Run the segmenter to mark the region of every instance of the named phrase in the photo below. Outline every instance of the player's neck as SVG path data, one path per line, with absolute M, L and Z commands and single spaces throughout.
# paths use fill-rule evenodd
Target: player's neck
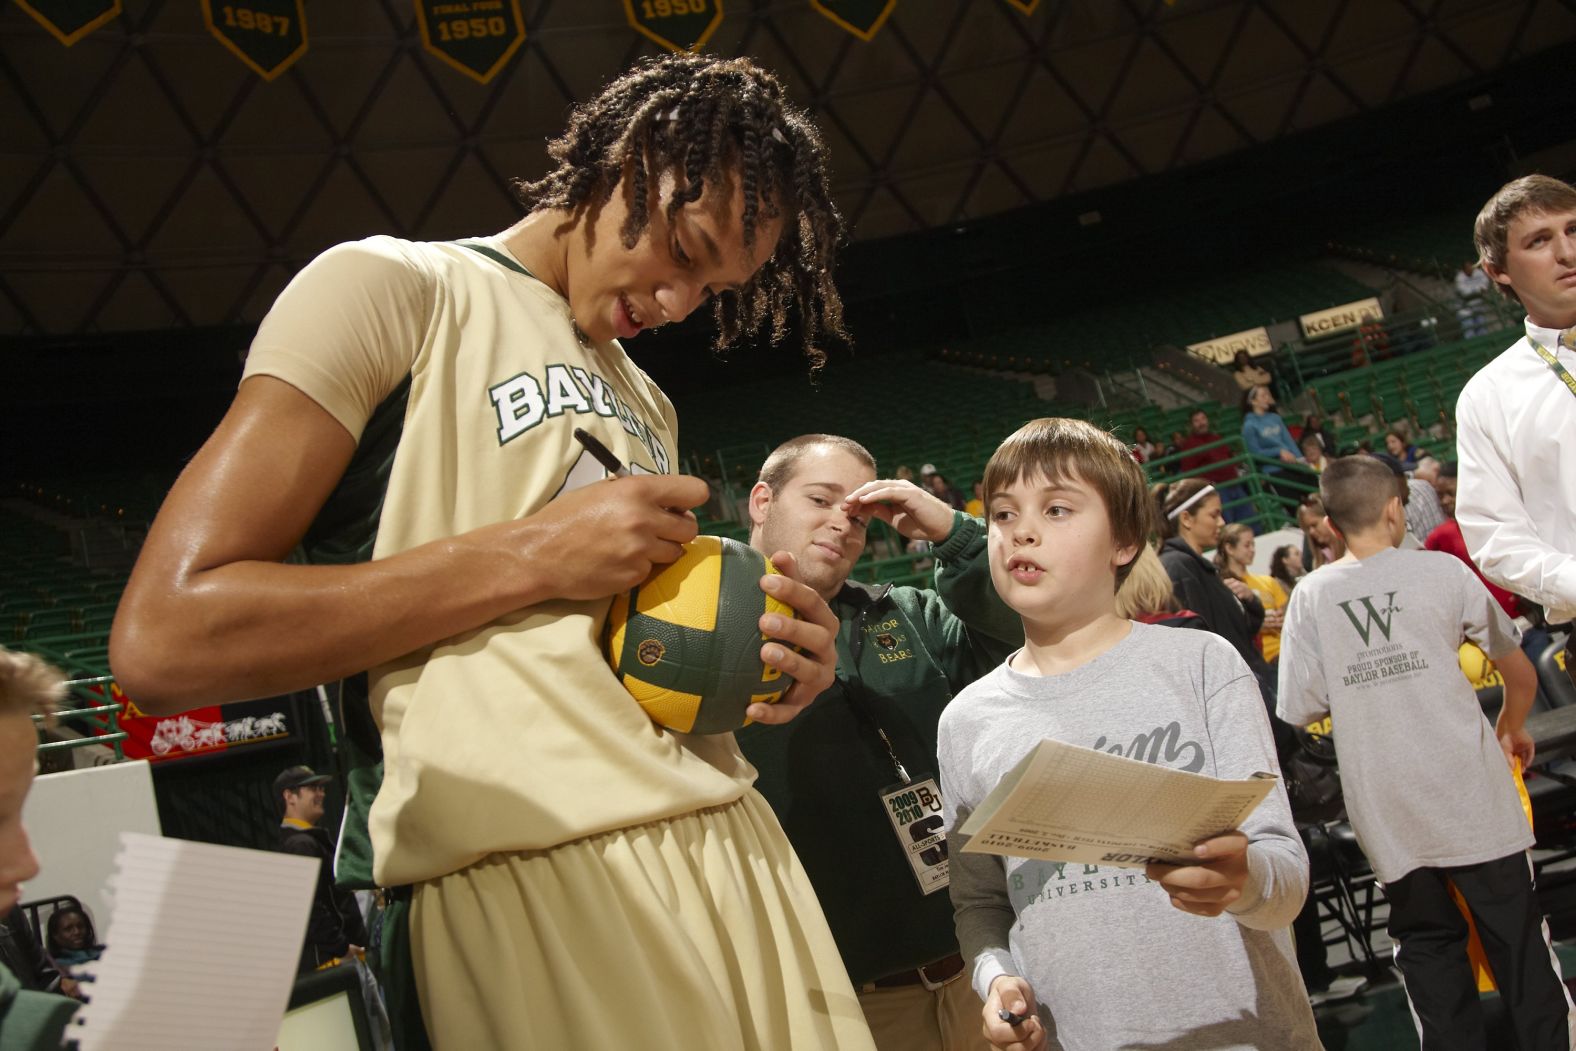
M 571 220 L 566 213 L 556 210 L 541 210 L 530 213 L 500 235 L 505 245 L 531 274 L 559 295 L 567 299 L 567 255 L 572 236 L 580 229 L 577 221 L 567 232 L 563 227 Z
M 1025 647 L 1013 658 L 1012 669 L 1025 674 L 1039 676 L 1057 675 L 1072 671 L 1110 650 L 1131 632 L 1132 622 L 1118 617 L 1113 610 L 1107 609 L 1092 618 L 1049 623 L 1024 619 Z

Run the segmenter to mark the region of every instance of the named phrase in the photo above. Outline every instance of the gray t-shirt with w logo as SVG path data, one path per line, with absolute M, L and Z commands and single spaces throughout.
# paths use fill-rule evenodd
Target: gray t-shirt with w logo
M 1495 658 L 1518 648 L 1519 632 L 1467 566 L 1455 557 L 1441 552 L 1389 549 L 1358 561 L 1331 564 L 1306 577 L 1293 592 L 1284 623 L 1279 664 L 1279 716 L 1301 726 L 1330 715 L 1348 816 L 1379 880 L 1392 883 L 1416 868 L 1467 865 L 1502 857 L 1526 849 L 1534 840 L 1506 759 L 1457 658 L 1464 637 Z

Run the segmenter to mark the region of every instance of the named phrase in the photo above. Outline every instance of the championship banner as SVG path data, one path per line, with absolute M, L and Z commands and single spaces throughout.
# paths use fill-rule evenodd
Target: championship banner
M 1016 8 L 1025 15 L 1032 15 L 1041 0 L 1006 0 L 1007 3 Z
M 211 33 L 230 51 L 246 65 L 265 80 L 271 81 L 307 51 L 307 31 L 302 0 L 201 0 L 204 21 Z
M 483 84 L 488 83 L 507 63 L 526 39 L 525 25 L 518 0 L 414 0 L 418 22 L 425 49 L 450 66 Z
M 63 45 L 68 47 L 122 13 L 122 0 L 17 0 L 17 5 L 42 26 Z
M 143 713 L 114 682 L 109 684 L 109 702 L 122 705 L 117 717 L 118 728 L 128 735 L 121 743 L 125 757 L 132 760 L 145 759 L 155 763 L 171 762 L 296 741 L 302 730 L 296 698 L 287 696 L 199 708 L 169 717 L 151 716 Z M 97 716 L 87 725 L 95 736 L 110 732 L 110 724 L 104 716 Z M 102 687 L 94 686 L 87 689 L 102 695 Z
M 723 17 L 723 0 L 622 0 L 630 26 L 659 45 L 676 52 L 695 51 L 702 47 L 720 24 Z
M 1358 327 L 1365 322 L 1382 318 L 1383 311 L 1378 298 L 1371 298 L 1300 316 L 1299 321 L 1305 338 L 1313 338 L 1329 335 Z
M 844 29 L 866 42 L 871 41 L 895 8 L 897 0 L 811 0 L 811 7 Z
M 1247 351 L 1251 357 L 1269 354 L 1273 348 L 1266 327 L 1260 327 L 1189 345 L 1185 349 L 1195 356 L 1216 364 L 1229 364 L 1239 351 Z

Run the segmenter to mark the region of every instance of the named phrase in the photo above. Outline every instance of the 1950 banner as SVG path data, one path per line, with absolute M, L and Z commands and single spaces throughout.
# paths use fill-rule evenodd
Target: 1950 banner
M 425 49 L 450 66 L 483 84 L 488 83 L 502 70 L 526 39 L 525 25 L 518 0 L 414 0 L 418 21 Z

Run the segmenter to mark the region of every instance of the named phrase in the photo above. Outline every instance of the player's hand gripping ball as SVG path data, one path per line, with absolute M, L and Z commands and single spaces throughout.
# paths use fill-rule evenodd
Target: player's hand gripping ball
M 767 638 L 757 626 L 765 612 L 795 618 L 795 609 L 760 590 L 760 576 L 779 572 L 768 559 L 748 546 L 732 539 L 703 535 L 686 545 L 683 555 L 628 592 L 615 597 L 608 617 L 605 644 L 612 670 L 643 709 L 659 725 L 679 732 L 705 734 L 729 732 L 749 723 L 744 710 L 753 702 L 775 703 L 792 683 L 791 678 L 761 661 L 760 651 Z

